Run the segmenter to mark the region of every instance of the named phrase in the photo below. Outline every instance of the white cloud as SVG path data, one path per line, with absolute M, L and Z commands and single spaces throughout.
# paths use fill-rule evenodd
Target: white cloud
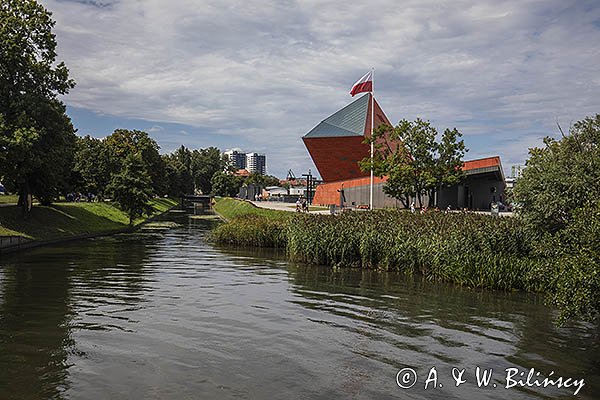
M 499 154 L 515 163 L 527 155 L 521 137 L 538 138 L 554 131 L 554 119 L 575 120 L 600 111 L 600 85 L 596 68 L 600 61 L 600 8 L 592 1 L 567 2 L 559 1 L 388 1 L 235 1 L 153 0 L 89 1 L 43 0 L 56 19 L 60 58 L 66 61 L 78 85 L 65 99 L 69 105 L 119 117 L 185 124 L 229 136 L 233 147 L 240 136 L 256 150 L 267 153 L 275 172 L 282 174 L 290 167 L 303 171 L 311 164 L 299 137 L 328 115 L 352 99 L 347 95 L 350 85 L 370 67 L 375 67 L 376 96 L 392 121 L 420 116 L 440 127 L 456 126 L 467 135 L 503 135 L 510 145 L 497 141 L 496 146 L 473 150 Z

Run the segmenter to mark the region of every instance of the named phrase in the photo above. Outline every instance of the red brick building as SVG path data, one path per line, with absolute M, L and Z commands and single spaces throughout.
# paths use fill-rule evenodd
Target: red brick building
M 370 180 L 368 171 L 364 172 L 359 169 L 359 161 L 369 156 L 371 147 L 363 140 L 370 135 L 371 125 L 371 94 L 368 93 L 326 118 L 302 138 L 325 184 L 318 185 L 312 204 L 327 205 L 337 205 L 341 204 L 340 190 L 344 190 L 345 206 L 363 206 L 369 203 Z M 504 178 L 500 158 L 496 156 L 477 160 L 466 161 L 463 168 L 466 173 L 466 179 L 458 185 L 442 189 L 438 194 L 437 203 L 439 207 L 482 209 L 488 209 L 491 202 L 504 201 Z M 374 179 L 374 207 L 400 207 L 402 203 L 382 193 L 387 177 L 380 178 Z M 374 103 L 375 113 L 374 128 L 382 124 L 392 125 L 375 99 Z M 394 147 L 402 144 L 387 142 Z

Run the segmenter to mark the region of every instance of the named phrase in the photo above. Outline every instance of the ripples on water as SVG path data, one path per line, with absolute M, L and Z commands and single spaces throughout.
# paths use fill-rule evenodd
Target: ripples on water
M 474 291 L 450 285 L 433 284 L 398 274 L 289 264 L 280 253 L 265 250 L 245 251 L 216 247 L 204 241 L 212 222 L 174 213 L 178 226 L 37 249 L 27 253 L 0 260 L 0 399 L 70 398 L 75 399 L 132 398 L 147 399 L 245 399 L 323 399 L 346 398 L 379 399 L 517 399 L 572 398 L 572 390 L 504 389 L 504 368 L 517 367 L 587 380 L 578 398 L 600 399 L 600 352 L 598 326 L 577 323 L 563 329 L 554 328 L 552 314 L 537 296 L 515 293 Z M 394 381 L 397 371 L 408 366 L 417 369 L 420 380 L 411 390 L 401 390 Z M 477 389 L 473 376 L 475 367 L 492 368 L 499 388 Z M 436 366 L 443 389 L 422 389 L 428 370 Z M 451 367 L 466 368 L 467 383 L 458 388 L 452 387 Z

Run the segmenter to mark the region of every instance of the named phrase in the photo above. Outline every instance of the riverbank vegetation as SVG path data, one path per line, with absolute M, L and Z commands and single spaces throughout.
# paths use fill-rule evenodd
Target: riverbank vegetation
M 560 308 L 564 317 L 598 319 L 600 308 L 600 114 L 575 122 L 567 135 L 560 129 L 561 139 L 545 138 L 544 147 L 531 149 L 523 176 L 515 184 L 514 199 L 520 206 L 519 218 L 529 231 L 535 234 L 537 242 L 542 243 L 544 256 L 553 261 L 547 273 L 541 276 L 553 294 L 552 302 Z
M 600 115 L 575 123 L 570 133 L 560 140 L 546 139 L 544 148 L 532 149 L 524 175 L 517 183 L 514 195 L 521 208 L 515 218 L 499 218 L 471 213 L 450 213 L 430 212 L 423 215 L 397 210 L 344 213 L 338 216 L 293 214 L 286 218 L 275 219 L 269 210 L 257 212 L 253 207 L 230 205 L 216 209 L 231 220 L 213 230 L 215 241 L 248 246 L 284 247 L 291 259 L 303 262 L 335 266 L 374 268 L 421 274 L 433 280 L 452 282 L 470 287 L 506 290 L 520 290 L 545 293 L 549 303 L 560 311 L 559 322 L 569 319 L 596 320 L 600 311 L 600 158 Z
M 572 253 L 561 254 L 550 239 L 542 240 L 518 218 L 499 218 L 472 213 L 453 213 L 429 212 L 423 215 L 401 210 L 379 210 L 372 212 L 350 212 L 335 216 L 288 213 L 287 218 L 279 216 L 272 210 L 257 209 L 238 200 L 224 199 L 217 202 L 216 210 L 228 219 L 228 223 L 217 226 L 212 233 L 215 241 L 238 246 L 285 248 L 290 259 L 302 262 L 339 267 L 375 268 L 413 274 L 421 274 L 432 280 L 451 282 L 471 287 L 504 290 L 520 290 L 546 293 L 550 302 L 561 310 L 561 320 L 582 316 L 592 320 L 598 308 L 593 297 L 595 282 L 580 282 L 588 270 L 596 267 L 592 264 L 580 271 L 573 271 L 576 265 L 583 266 L 582 254 L 573 258 Z M 571 281 L 573 272 L 577 272 L 579 286 L 575 287 Z
M 249 202 L 228 198 L 217 198 L 214 207 L 216 212 L 229 222 L 228 223 L 219 225 L 212 233 L 215 240 L 219 242 L 238 246 L 251 247 L 261 247 L 282 248 L 286 248 L 286 230 L 290 220 L 294 214 L 286 211 L 273 210 L 257 207 Z
M 0 207 L 0 236 L 21 236 L 28 239 L 40 241 L 90 234 L 108 232 L 127 228 L 129 224 L 129 215 L 115 204 L 107 202 L 95 202 L 91 203 L 81 202 L 79 203 L 59 203 L 49 206 L 39 206 L 32 208 L 29 219 L 23 219 L 20 214 L 20 209 L 16 206 L 8 206 Z M 166 198 L 156 198 L 149 201 L 150 208 L 148 217 L 154 216 L 165 212 L 177 205 L 177 200 Z M 147 218 L 138 218 L 133 221 L 133 226 L 144 222 Z
M 250 246 L 285 247 L 291 259 L 299 261 L 323 265 L 374 268 L 423 274 L 434 279 L 455 282 L 474 287 L 484 287 L 507 290 L 511 289 L 538 290 L 535 278 L 523 272 L 531 268 L 533 245 L 532 237 L 518 220 L 513 218 L 493 218 L 489 216 L 471 213 L 450 213 L 430 212 L 423 215 L 400 210 L 378 210 L 371 212 L 350 212 L 335 216 L 303 214 L 262 209 L 234 199 L 220 199 L 215 206 L 215 210 L 230 221 L 215 228 L 212 236 L 219 242 Z
M 285 220 L 290 218 L 293 214 L 289 212 L 258 207 L 249 202 L 231 198 L 217 197 L 215 200 L 214 210 L 223 217 L 228 220 L 239 217 L 258 216 L 266 218 L 264 219 L 277 220 Z

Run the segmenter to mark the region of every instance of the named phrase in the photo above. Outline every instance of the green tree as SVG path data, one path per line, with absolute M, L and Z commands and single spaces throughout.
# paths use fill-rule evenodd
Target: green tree
M 114 176 L 109 188 L 113 195 L 113 199 L 119 203 L 120 208 L 128 214 L 130 225 L 137 218 L 152 212 L 152 208 L 149 204 L 152 195 L 151 184 L 151 180 L 146 171 L 146 167 L 140 154 L 134 153 L 126 156 L 122 171 Z
M 269 175 L 263 175 L 255 172 L 250 174 L 249 176 L 244 179 L 244 184 L 253 184 L 266 187 L 269 186 L 279 186 L 280 182 L 279 178 Z
M 540 232 L 555 232 L 566 227 L 573 220 L 573 214 L 576 210 L 588 206 L 597 199 L 600 192 L 600 113 L 593 117 L 589 117 L 574 124 L 569 135 L 564 135 L 560 141 L 549 137 L 544 138 L 544 147 L 530 149 L 530 156 L 522 177 L 517 180 L 514 189 L 514 198 L 520 205 L 519 213 L 529 225 Z
M 68 76 L 68 70 L 63 63 L 56 63 L 56 40 L 52 30 L 55 24 L 47 10 L 35 0 L 5 0 L 0 3 L 0 146 L 3 150 L 0 159 L 0 174 L 11 188 L 19 193 L 19 202 L 26 214 L 31 206 L 31 195 L 37 196 L 44 203 L 50 202 L 65 184 L 72 161 L 75 133 L 70 120 L 66 115 L 64 104 L 57 99 L 57 95 L 65 95 L 75 84 Z
M 383 189 L 386 194 L 398 199 L 407 207 L 411 198 L 417 198 L 419 208 L 423 206 L 423 196 L 427 194 L 432 205 L 435 191 L 443 187 L 458 183 L 464 177 L 461 168 L 463 163 L 462 158 L 467 150 L 461 137 L 461 133 L 455 129 L 446 129 L 442 135 L 440 142 L 436 142 L 437 130 L 427 121 L 417 119 L 413 122 L 402 119 L 397 126 L 382 125 L 375 130 L 372 138 L 367 138 L 368 143 L 373 140 L 375 151 L 373 159 L 374 175 L 389 177 Z M 365 172 L 371 169 L 371 160 L 369 156 L 360 162 L 362 168 Z
M 125 158 L 132 154 L 138 153 L 142 159 L 143 164 L 146 172 L 150 178 L 151 182 L 150 186 L 154 194 L 161 195 L 166 192 L 166 178 L 164 161 L 161 157 L 159 151 L 160 148 L 156 141 L 149 136 L 147 132 L 136 130 L 117 129 L 110 135 L 103 140 L 108 150 L 110 158 L 110 170 L 113 175 L 122 170 Z
M 429 193 L 430 205 L 433 206 L 434 192 L 436 190 L 440 191 L 444 187 L 450 187 L 459 183 L 464 179 L 465 175 L 462 167 L 464 163 L 463 158 L 467 150 L 463 140 L 461 139 L 462 135 L 456 128 L 450 129 L 447 128 L 442 135 L 441 140 L 437 142 L 435 147 L 436 151 L 436 157 L 433 175 L 436 183 L 436 187 L 430 189 Z
M 107 188 L 111 181 L 110 158 L 107 148 L 102 140 L 88 136 L 78 138 L 75 154 L 75 158 L 73 170 L 77 174 L 80 181 L 78 189 L 86 193 L 90 192 L 96 194 L 101 198 L 104 197 Z
M 572 212 L 570 222 L 565 228 L 553 235 L 546 235 L 545 239 L 546 259 L 551 260 L 543 278 L 551 277 L 549 296 L 552 304 L 560 309 L 559 322 L 580 318 L 591 321 L 598 318 L 600 314 L 600 200 L 596 199 Z
M 190 171 L 180 160 L 175 154 L 162 155 L 165 165 L 167 188 L 167 192 L 170 196 L 179 197 L 184 196 L 182 195 L 193 193 L 193 179 Z
M 194 150 L 191 155 L 191 164 L 192 172 L 196 189 L 205 194 L 211 193 L 212 188 L 211 179 L 216 172 L 222 172 L 227 167 L 219 149 L 212 147 L 205 148 L 207 149 Z
M 539 270 L 539 280 L 545 284 L 550 300 L 560 311 L 560 322 L 570 318 L 596 319 L 600 313 L 600 201 L 597 196 L 600 191 L 600 114 L 574 123 L 567 135 L 563 134 L 561 139 L 544 138 L 544 148 L 532 148 L 522 177 L 517 180 L 513 192 L 514 200 L 519 204 L 518 215 L 537 239 L 537 249 L 541 259 L 546 261 L 545 267 Z
M 212 194 L 214 195 L 226 197 L 232 197 L 237 195 L 241 186 L 242 182 L 241 178 L 231 174 L 223 172 L 218 172 L 213 175 L 211 182 L 212 188 Z

